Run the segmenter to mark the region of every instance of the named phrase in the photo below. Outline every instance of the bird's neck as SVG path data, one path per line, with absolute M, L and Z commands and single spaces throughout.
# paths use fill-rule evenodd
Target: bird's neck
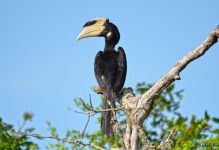
M 110 42 L 106 41 L 105 44 L 104 52 L 109 51 L 110 51 L 114 50 L 115 46 L 115 44 L 113 44 Z

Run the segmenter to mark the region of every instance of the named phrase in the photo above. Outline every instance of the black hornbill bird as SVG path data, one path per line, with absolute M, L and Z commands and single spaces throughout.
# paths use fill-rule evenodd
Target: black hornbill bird
M 123 87 L 125 81 L 127 69 L 126 55 L 122 47 L 119 47 L 117 52 L 114 48 L 117 43 L 118 43 L 120 38 L 120 34 L 118 28 L 106 18 L 96 18 L 87 22 L 83 27 L 82 32 L 78 35 L 77 40 L 88 37 L 98 36 L 105 37 L 105 46 L 103 51 L 99 51 L 95 57 L 94 70 L 96 79 L 101 89 L 104 94 L 104 102 L 103 109 L 110 109 L 115 108 L 115 93 L 119 93 Z M 113 136 L 113 126 L 115 123 L 116 119 L 113 111 L 104 111 L 103 114 L 101 124 L 102 134 L 112 138 Z

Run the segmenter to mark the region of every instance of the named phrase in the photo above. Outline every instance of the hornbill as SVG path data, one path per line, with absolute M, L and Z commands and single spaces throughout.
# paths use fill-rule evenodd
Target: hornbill
M 106 18 L 96 18 L 87 22 L 83 27 L 82 32 L 78 35 L 77 40 L 88 37 L 99 36 L 105 38 L 105 46 L 103 51 L 99 51 L 95 57 L 94 68 L 95 76 L 98 83 L 101 89 L 104 94 L 104 102 L 103 109 L 111 109 L 115 108 L 115 93 L 119 93 L 123 87 L 125 81 L 127 69 L 126 55 L 122 47 L 119 47 L 117 52 L 114 48 L 117 43 L 118 43 L 120 38 L 120 34 L 118 28 Z M 113 138 L 113 126 L 116 120 L 114 111 L 104 111 L 102 117 L 101 126 L 102 134 L 107 136 Z

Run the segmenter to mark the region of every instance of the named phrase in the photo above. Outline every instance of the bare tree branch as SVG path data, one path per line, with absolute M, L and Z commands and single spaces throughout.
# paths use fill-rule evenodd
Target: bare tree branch
M 205 41 L 201 44 L 193 51 L 184 56 L 181 60 L 179 60 L 173 68 L 165 75 L 159 80 L 145 93 L 141 96 L 140 95 L 138 105 L 136 108 L 136 114 L 134 114 L 138 117 L 138 121 L 142 124 L 146 118 L 147 118 L 150 113 L 152 109 L 153 104 L 157 96 L 168 86 L 176 80 L 178 80 L 180 79 L 180 75 L 179 74 L 189 63 L 203 55 L 204 55 L 207 50 L 213 45 L 217 42 L 219 33 L 219 26 L 217 26 L 217 28 L 209 35 Z
M 63 139 L 59 137 L 55 136 L 43 136 L 39 134 L 29 134 L 25 132 L 15 132 L 19 135 L 23 135 L 37 138 L 42 139 L 47 139 L 45 138 L 49 139 L 53 139 L 67 143 L 71 144 L 72 146 L 72 144 L 77 145 L 87 146 L 95 148 L 98 150 L 106 150 L 98 146 L 93 143 L 89 142 L 90 143 L 83 143 L 82 141 L 76 140 L 69 140 Z
M 81 134 L 82 138 L 84 137 L 86 130 L 87 127 L 90 120 L 91 115 L 88 115 L 88 118 L 86 123 L 84 129 Z
M 138 147 L 136 147 L 136 140 L 138 140 L 140 136 L 143 137 L 141 133 L 138 133 L 142 130 L 137 130 L 136 125 L 135 126 L 136 122 L 141 128 L 143 127 L 143 123 L 145 120 L 149 115 L 153 107 L 153 105 L 158 95 L 167 87 L 176 80 L 180 80 L 180 72 L 191 62 L 205 54 L 206 51 L 213 45 L 218 41 L 219 35 L 219 26 L 217 26 L 217 27 L 207 38 L 207 39 L 194 50 L 190 52 L 177 62 L 175 66 L 171 68 L 169 72 L 160 79 L 147 91 L 142 95 L 138 97 L 133 96 L 135 95 L 129 94 L 132 92 L 125 93 L 122 98 L 121 103 L 124 108 L 124 111 L 128 117 L 128 119 L 126 123 L 127 126 L 124 138 L 125 147 L 128 149 L 138 149 Z M 168 149 L 167 142 L 171 145 L 171 140 L 168 139 L 172 136 L 174 136 L 175 131 L 176 130 L 172 131 L 169 137 L 166 141 L 161 143 L 158 149 L 162 149 L 166 146 L 164 149 Z M 146 149 L 157 149 L 147 144 L 143 146 L 148 148 Z

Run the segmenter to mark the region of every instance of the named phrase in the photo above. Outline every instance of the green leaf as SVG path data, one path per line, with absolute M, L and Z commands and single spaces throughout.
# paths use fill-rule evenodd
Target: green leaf
M 207 120 L 207 122 L 210 118 L 210 116 L 209 116 L 207 111 L 206 110 L 204 116 L 205 114 L 205 120 Z
M 174 84 L 170 84 L 172 85 L 169 85 L 166 89 L 168 93 L 172 92 L 174 88 Z
M 211 132 L 218 134 L 219 134 L 219 129 L 216 129 Z
M 218 123 L 219 123 L 219 118 L 213 117 L 212 120 L 213 122 Z

